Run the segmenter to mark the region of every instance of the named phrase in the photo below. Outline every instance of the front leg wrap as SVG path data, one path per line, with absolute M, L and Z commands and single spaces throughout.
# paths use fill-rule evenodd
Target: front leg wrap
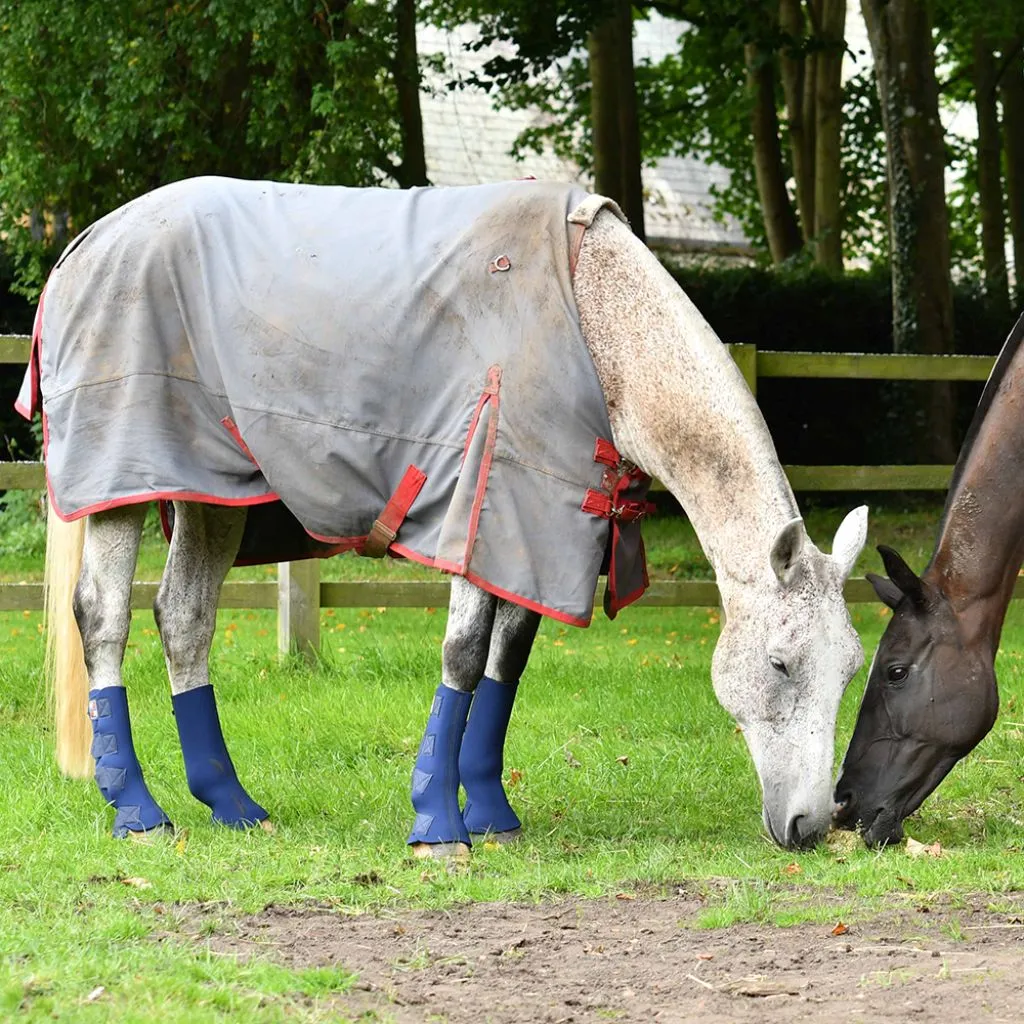
M 140 833 L 163 827 L 171 827 L 171 822 L 149 792 L 133 744 L 127 695 L 123 686 L 111 686 L 89 691 L 88 713 L 93 727 L 92 755 L 95 760 L 95 779 L 103 797 L 116 811 L 112 832 L 115 838 L 124 838 L 130 833 Z
M 472 692 L 457 691 L 442 684 L 437 688 L 412 777 L 412 801 L 416 816 L 408 842 L 433 844 L 460 843 L 470 845 L 470 837 L 463 820 L 458 801 L 459 782 L 458 763 Z
M 190 792 L 199 800 L 211 808 L 214 822 L 240 829 L 249 828 L 268 818 L 268 812 L 253 800 L 242 787 L 224 741 L 212 685 L 207 684 L 173 695 L 172 700 Z
M 459 776 L 467 797 L 462 817 L 470 834 L 476 835 L 512 832 L 522 827 L 520 820 L 508 802 L 502 783 L 504 744 L 518 686 L 517 682 L 505 684 L 484 676 L 476 689 L 459 756 Z

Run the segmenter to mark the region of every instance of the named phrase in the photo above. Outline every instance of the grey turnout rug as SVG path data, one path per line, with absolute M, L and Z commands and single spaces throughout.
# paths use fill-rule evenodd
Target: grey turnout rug
M 610 574 L 609 614 L 640 595 L 647 584 L 639 529 L 648 479 L 622 462 L 613 448 L 606 404 L 579 325 L 571 284 L 571 248 L 599 209 L 615 205 L 571 186 L 523 182 L 450 189 L 360 189 L 199 177 L 165 186 L 118 209 L 84 231 L 64 252 L 47 284 L 18 408 L 27 416 L 43 408 L 50 500 L 65 520 L 133 502 L 187 500 L 251 506 L 242 556 L 252 562 L 349 551 L 403 556 L 462 576 L 504 597 L 576 625 L 590 622 L 596 579 L 603 566 Z

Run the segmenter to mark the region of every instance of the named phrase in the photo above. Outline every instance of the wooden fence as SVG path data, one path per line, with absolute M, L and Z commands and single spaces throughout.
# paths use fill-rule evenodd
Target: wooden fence
M 319 648 L 320 609 L 350 607 L 429 607 L 447 604 L 449 585 L 443 577 L 430 581 L 395 581 L 321 582 L 319 560 L 280 564 L 277 582 L 227 582 L 219 604 L 225 608 L 278 608 L 278 648 L 308 654 Z M 837 378 L 928 381 L 951 380 L 986 381 L 995 357 L 950 355 L 842 354 L 761 351 L 749 343 L 728 346 L 755 396 L 759 378 Z M 879 465 L 875 466 L 788 466 L 784 468 L 795 491 L 843 491 L 946 490 L 953 470 L 947 465 Z M 716 605 L 718 589 L 711 581 L 655 581 L 639 603 L 648 607 Z M 42 489 L 46 484 L 41 462 L 0 462 L 0 489 Z M 41 609 L 42 585 L 31 583 L 0 583 L 0 611 Z M 22 336 L 0 336 L 0 363 L 25 365 L 29 355 L 29 338 Z M 847 581 L 845 595 L 851 603 L 876 600 L 868 581 L 858 578 Z M 157 584 L 136 582 L 133 591 L 133 608 L 151 607 Z M 1024 582 L 1018 581 L 1015 597 L 1024 596 Z

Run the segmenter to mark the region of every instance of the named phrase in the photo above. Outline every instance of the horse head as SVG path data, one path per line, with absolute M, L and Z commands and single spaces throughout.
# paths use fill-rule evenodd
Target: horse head
M 889 578 L 867 574 L 877 594 L 893 613 L 873 660 L 857 721 L 836 788 L 836 825 L 848 828 L 860 827 L 869 846 L 892 844 L 903 838 L 902 820 L 915 811 L 961 758 L 978 744 L 994 723 L 998 706 L 991 633 L 974 614 L 958 611 L 935 583 L 917 576 L 895 550 L 880 545 L 879 549 Z
M 843 691 L 864 660 L 862 648 L 843 599 L 843 586 L 866 539 L 867 508 L 861 507 L 848 514 L 835 535 L 832 555 L 825 555 L 810 542 L 801 519 L 795 519 L 781 529 L 770 549 L 761 577 L 738 588 L 722 583 L 724 626 L 713 658 L 712 677 L 717 697 L 741 727 L 762 786 L 764 825 L 777 843 L 788 848 L 811 846 L 826 833 L 831 819 L 835 724 Z

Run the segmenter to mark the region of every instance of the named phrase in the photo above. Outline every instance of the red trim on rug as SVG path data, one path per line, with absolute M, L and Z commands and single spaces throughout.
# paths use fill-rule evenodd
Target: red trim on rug
M 495 448 L 500 408 L 500 387 L 502 371 L 500 366 L 492 365 L 488 371 L 488 383 L 484 396 L 492 406 L 480 468 L 477 476 L 476 487 L 468 525 L 463 564 L 468 566 L 475 541 Z M 473 438 L 471 433 L 466 442 L 467 449 Z
M 27 408 L 17 399 L 14 404 L 15 411 L 30 421 L 40 409 L 40 371 L 39 362 L 43 309 L 46 288 L 44 284 L 37 307 L 34 319 L 31 338 L 28 372 L 30 385 L 30 395 L 29 404 Z
M 360 550 L 365 542 L 367 535 L 361 535 L 348 537 L 321 535 L 303 527 L 308 536 L 322 543 L 338 547 L 337 553 L 352 550 Z
M 471 571 L 459 571 L 445 570 L 438 561 L 395 542 L 391 546 L 391 551 L 395 554 L 422 565 L 462 576 L 473 584 L 498 597 L 566 624 L 586 629 L 592 620 L 572 616 L 496 586 Z
M 258 467 L 259 464 L 241 435 L 240 431 L 233 419 L 229 415 L 219 420 L 228 432 L 242 451 L 252 463 Z
M 71 522 L 83 517 L 114 508 L 156 501 L 177 501 L 192 502 L 229 507 L 244 507 L 268 503 L 281 500 L 275 493 L 235 499 L 196 492 L 180 491 L 156 492 L 130 495 L 108 501 L 96 503 L 70 514 L 63 514 L 54 501 L 48 475 L 48 486 L 51 504 L 58 517 L 65 522 Z

